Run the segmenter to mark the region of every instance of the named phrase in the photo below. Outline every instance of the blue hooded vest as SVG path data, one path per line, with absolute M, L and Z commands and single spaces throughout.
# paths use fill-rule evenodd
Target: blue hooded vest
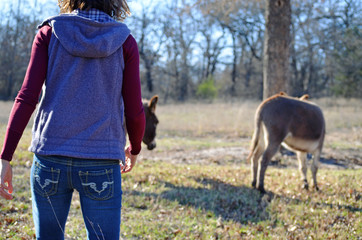
M 78 158 L 99 159 L 114 159 L 123 160 L 126 141 L 124 125 L 124 108 L 122 96 L 122 86 L 124 63 L 122 46 L 129 35 L 130 31 L 125 24 L 118 22 L 98 22 L 72 14 L 63 14 L 44 21 L 42 25 L 47 24 L 52 27 L 52 34 L 48 49 L 48 68 L 47 75 L 43 89 L 43 95 L 34 122 L 32 133 L 32 142 L 29 150 L 39 155 L 58 155 Z

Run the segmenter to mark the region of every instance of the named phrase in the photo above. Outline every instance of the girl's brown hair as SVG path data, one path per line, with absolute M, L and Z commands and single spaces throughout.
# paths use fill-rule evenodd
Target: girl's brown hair
M 117 20 L 123 21 L 126 17 L 130 15 L 130 10 L 126 1 L 127 0 L 58 0 L 58 4 L 60 8 L 60 13 L 69 13 L 77 9 L 84 10 L 88 10 L 92 8 L 94 8 L 102 11 L 106 13 L 112 17 Z

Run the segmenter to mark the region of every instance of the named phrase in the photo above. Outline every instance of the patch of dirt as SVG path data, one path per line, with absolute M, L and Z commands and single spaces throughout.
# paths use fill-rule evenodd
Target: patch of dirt
M 222 147 L 203 149 L 198 150 L 192 149 L 186 149 L 181 146 L 176 149 L 167 150 L 158 150 L 158 149 L 151 151 L 145 150 L 141 151 L 140 160 L 147 159 L 157 161 L 163 161 L 178 164 L 198 164 L 202 165 L 211 164 L 219 165 L 232 164 L 250 165 L 246 161 L 249 152 L 249 148 L 243 147 Z M 362 169 L 362 154 L 360 150 L 353 149 L 345 150 L 339 150 L 324 148 L 320 161 L 320 168 L 335 169 Z M 294 153 L 287 151 L 283 151 L 276 154 L 271 161 L 270 166 L 281 168 L 289 167 L 294 168 L 298 168 L 298 161 Z M 308 164 L 310 164 L 312 160 L 310 155 L 308 155 Z
M 242 163 L 246 158 L 248 154 L 248 149 L 240 147 L 221 147 L 217 148 L 213 148 L 197 150 L 190 150 L 181 148 L 158 152 L 158 151 L 150 152 L 152 151 L 142 151 L 141 158 L 150 159 L 152 160 L 163 161 L 180 164 L 180 163 L 187 164 L 208 164 L 212 163 L 215 164 L 238 163 Z

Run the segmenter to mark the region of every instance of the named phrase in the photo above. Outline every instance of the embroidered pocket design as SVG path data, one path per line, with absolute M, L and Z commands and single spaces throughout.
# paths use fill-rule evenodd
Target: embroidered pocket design
M 97 200 L 106 200 L 112 198 L 114 193 L 113 168 L 108 170 L 92 171 L 83 172 L 81 171 L 80 170 L 79 175 L 82 184 L 85 195 L 92 199 Z
M 58 184 L 58 181 L 54 181 L 49 179 L 45 179 L 44 184 L 42 185 L 40 180 L 40 176 L 39 175 L 35 175 L 34 177 L 36 181 L 39 185 L 42 188 L 40 189 L 45 189 L 48 185 L 52 183 L 54 184 Z
M 32 179 L 34 188 L 37 193 L 44 197 L 47 197 L 53 195 L 57 193 L 58 183 L 59 182 L 60 170 L 58 169 L 50 168 L 43 165 L 39 163 L 35 163 L 34 173 Z
M 109 185 L 113 184 L 113 180 L 112 182 L 103 182 L 102 184 L 102 188 L 101 190 L 97 190 L 97 184 L 93 182 L 89 183 L 82 183 L 82 186 L 88 186 L 95 191 L 100 195 L 100 193 L 102 193 L 108 186 Z

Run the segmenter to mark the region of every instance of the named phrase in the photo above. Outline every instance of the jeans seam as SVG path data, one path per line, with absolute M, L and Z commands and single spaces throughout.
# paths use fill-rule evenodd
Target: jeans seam
M 67 167 L 67 176 L 69 187 L 72 189 L 74 189 L 72 179 L 72 167 L 73 166 L 69 165 Z

